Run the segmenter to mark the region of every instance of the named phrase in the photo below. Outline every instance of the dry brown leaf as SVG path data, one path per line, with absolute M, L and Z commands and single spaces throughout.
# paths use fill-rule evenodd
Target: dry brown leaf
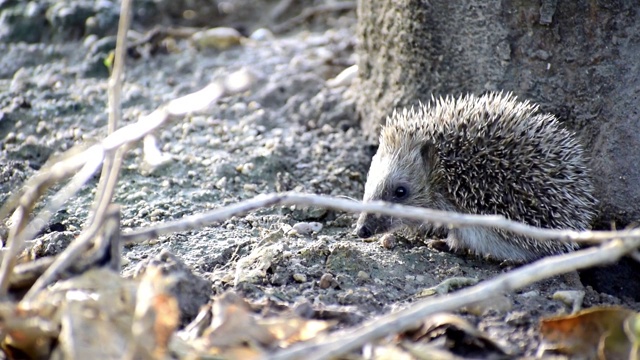
M 212 308 L 211 304 L 207 304 L 202 307 L 199 312 L 195 319 L 184 328 L 180 333 L 180 337 L 186 340 L 194 340 L 200 337 L 204 332 L 207 328 L 211 322 L 213 316 L 212 312 Z
M 627 359 L 638 356 L 638 349 L 635 339 L 630 339 L 625 332 L 625 323 L 634 320 L 637 315 L 634 311 L 619 307 L 609 307 L 607 308 L 595 308 L 584 310 L 576 314 L 556 317 L 541 320 L 540 330 L 544 340 L 543 349 L 555 349 L 571 355 L 602 359 Z
M 630 360 L 636 360 L 640 359 L 640 314 L 636 313 L 635 315 L 628 317 L 625 321 L 623 326 L 625 333 L 632 343 L 632 347 L 630 356 Z
M 265 328 L 257 324 L 256 320 L 249 310 L 248 306 L 244 300 L 238 296 L 232 293 L 226 293 L 215 300 L 213 307 L 213 318 L 210 328 L 206 330 L 203 336 L 206 340 L 206 347 L 236 347 L 242 345 L 249 344 L 255 346 L 271 346 L 276 343 L 277 339 Z
M 333 321 L 310 320 L 299 318 L 289 318 L 277 317 L 275 318 L 263 319 L 258 321 L 259 324 L 267 329 L 276 339 L 280 340 L 280 345 L 284 347 L 293 343 L 308 340 L 313 338 L 338 323 Z
M 0 333 L 5 334 L 4 338 L 1 344 L 2 349 L 9 355 L 9 358 L 43 358 L 48 356 L 52 342 L 59 336 L 59 330 L 56 322 L 54 322 L 40 316 L 36 310 L 26 310 L 22 309 L 17 305 L 9 303 L 0 304 Z
M 103 313 L 99 304 L 89 299 L 66 302 L 61 309 L 61 333 L 59 338 L 60 344 L 54 352 L 64 359 L 122 359 L 127 345 L 130 340 L 129 331 L 120 328 Z
M 179 334 L 180 341 L 173 341 L 172 348 L 183 354 L 210 356 L 219 356 L 228 359 L 250 359 L 264 357 L 267 349 L 272 349 L 276 347 L 285 347 L 295 342 L 311 339 L 332 326 L 338 322 L 332 321 L 308 320 L 291 315 L 271 317 L 267 319 L 260 319 L 254 313 L 255 304 L 253 306 L 234 293 L 226 293 L 215 299 L 210 308 L 204 307 L 196 319 Z M 201 337 L 197 337 L 208 318 L 211 324 L 204 331 Z M 290 311 L 289 307 L 282 307 L 282 312 Z
M 171 283 L 171 279 L 163 275 L 161 269 L 152 265 L 145 271 L 138 289 L 134 320 L 132 326 L 132 331 L 135 341 L 138 350 L 142 350 L 144 354 L 153 356 L 153 358 L 162 358 L 166 352 L 171 338 L 179 323 L 180 312 L 178 302 L 167 290 Z
M 61 281 L 40 293 L 31 301 L 23 301 L 16 305 L 0 306 L 0 325 L 6 334 L 3 345 L 8 350 L 17 350 L 25 353 L 32 358 L 49 358 L 53 350 L 53 355 L 82 358 L 90 353 L 106 358 L 122 358 L 124 347 L 129 338 L 135 298 L 135 283 L 123 279 L 116 273 L 108 269 L 99 269 L 95 268 L 69 280 Z M 58 343 L 52 351 L 51 343 Z
M 502 355 L 508 355 L 511 351 L 504 346 L 493 340 L 489 336 L 461 317 L 450 313 L 440 313 L 429 317 L 424 321 L 422 325 L 410 331 L 400 334 L 400 339 L 405 338 L 413 342 L 422 341 L 430 341 L 434 339 L 444 337 L 445 349 L 453 351 L 462 350 L 466 353 L 476 353 L 485 355 L 491 353 Z

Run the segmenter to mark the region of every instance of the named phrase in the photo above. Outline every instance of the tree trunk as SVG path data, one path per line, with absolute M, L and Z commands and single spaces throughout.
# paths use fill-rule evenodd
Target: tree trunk
M 567 128 L 575 132 L 591 157 L 590 163 L 600 205 L 599 225 L 609 228 L 611 220 L 619 227 L 640 219 L 640 136 L 638 120 L 640 81 L 640 22 L 636 21 L 637 1 L 593 0 L 564 1 L 546 0 L 499 1 L 393 0 L 360 0 L 358 5 L 359 74 L 357 106 L 362 118 L 362 127 L 369 138 L 375 139 L 380 125 L 394 108 L 415 105 L 419 100 L 428 101 L 432 95 L 457 95 L 468 92 L 478 94 L 489 91 L 511 91 L 521 99 L 528 99 L 539 104 L 542 111 L 555 114 Z

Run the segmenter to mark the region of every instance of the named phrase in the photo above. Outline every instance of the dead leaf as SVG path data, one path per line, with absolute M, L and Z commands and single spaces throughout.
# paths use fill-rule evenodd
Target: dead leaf
M 26 357 L 34 359 L 48 357 L 52 343 L 59 336 L 59 330 L 56 322 L 40 316 L 36 309 L 24 310 L 18 305 L 7 303 L 0 304 L 0 333 L 5 334 L 1 346 L 4 351 L 9 355 L 9 358 L 24 358 Z
M 636 313 L 636 314 L 627 318 L 624 323 L 624 329 L 625 333 L 632 343 L 632 347 L 630 356 L 630 360 L 636 360 L 640 359 L 640 314 Z
M 137 349 L 143 351 L 144 354 L 151 355 L 155 358 L 163 358 L 174 331 L 179 324 L 180 313 L 177 301 L 168 291 L 173 280 L 163 275 L 162 270 L 155 266 L 151 266 L 145 272 L 138 288 L 136 305 L 132 327 L 132 331 Z
M 61 333 L 59 338 L 60 344 L 54 352 L 64 359 L 122 359 L 130 338 L 129 332 L 119 328 L 114 322 L 103 314 L 100 307 L 96 302 L 89 299 L 66 302 L 61 309 Z
M 259 324 L 267 329 L 276 339 L 280 340 L 280 345 L 284 347 L 296 342 L 305 341 L 313 338 L 338 323 L 333 321 L 310 320 L 299 318 L 291 318 L 275 317 L 277 318 L 263 319 L 258 321 Z
M 629 332 L 633 332 L 630 327 L 638 316 L 634 311 L 619 307 L 609 307 L 607 308 L 595 308 L 584 310 L 574 315 L 560 316 L 541 320 L 540 330 L 544 340 L 543 349 L 555 349 L 570 355 L 601 359 L 628 359 L 638 356 L 637 338 L 629 337 Z M 630 329 L 625 333 L 625 326 Z
M 102 358 L 122 358 L 124 346 L 129 340 L 135 297 L 136 283 L 123 279 L 115 272 L 106 268 L 93 268 L 79 276 L 64 281 L 60 281 L 36 295 L 34 299 L 16 304 L 3 304 L 0 308 L 0 329 L 8 335 L 4 338 L 3 347 L 12 353 L 18 351 L 28 355 L 32 358 L 48 358 L 52 356 L 66 356 L 76 358 L 83 358 L 88 354 L 97 354 Z
M 211 327 L 205 331 L 203 337 L 207 339 L 206 344 L 207 347 L 233 347 L 241 345 L 249 344 L 257 346 L 270 346 L 276 343 L 277 339 L 265 328 L 257 324 L 253 314 L 250 313 L 248 306 L 243 299 L 232 293 L 227 293 L 216 299 L 213 306 L 213 317 Z
M 511 351 L 504 346 L 491 339 L 488 335 L 479 330 L 473 325 L 461 317 L 450 313 L 440 313 L 429 317 L 418 327 L 410 331 L 400 334 L 400 339 L 406 339 L 413 342 L 424 341 L 432 341 L 437 338 L 443 339 L 444 348 L 454 353 L 479 354 L 485 357 L 489 353 L 496 353 L 500 355 L 508 355 Z
M 251 359 L 264 357 L 267 350 L 286 347 L 293 343 L 308 340 L 315 337 L 337 323 L 336 321 L 309 320 L 291 314 L 290 307 L 280 306 L 280 313 L 273 311 L 266 311 L 273 315 L 268 318 L 260 318 L 254 311 L 274 310 L 276 305 L 250 304 L 234 293 L 230 292 L 222 295 L 215 299 L 213 304 L 202 309 L 197 319 L 187 326 L 185 330 L 179 333 L 179 339 L 172 340 L 172 349 L 178 353 L 196 356 L 218 356 L 227 359 Z M 202 331 L 208 321 L 208 327 Z

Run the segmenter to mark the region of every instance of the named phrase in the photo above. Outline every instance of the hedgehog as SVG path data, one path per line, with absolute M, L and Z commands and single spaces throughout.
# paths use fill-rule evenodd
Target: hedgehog
M 571 132 L 561 127 L 554 115 L 540 113 L 537 104 L 519 101 L 513 94 L 499 92 L 478 96 L 470 95 L 432 99 L 430 103 L 393 112 L 381 130 L 378 149 L 372 160 L 365 187 L 363 202 L 381 200 L 393 203 L 470 214 L 502 215 L 508 219 L 543 228 L 584 230 L 590 227 L 596 203 L 583 149 Z M 478 227 L 449 228 L 445 243 L 454 251 L 467 251 L 479 256 L 517 263 L 529 262 L 544 256 L 575 250 L 576 244 L 557 241 L 543 241 L 494 228 Z M 402 227 L 418 230 L 436 229 L 433 225 L 400 218 L 362 212 L 355 227 L 357 236 L 363 238 L 389 232 Z

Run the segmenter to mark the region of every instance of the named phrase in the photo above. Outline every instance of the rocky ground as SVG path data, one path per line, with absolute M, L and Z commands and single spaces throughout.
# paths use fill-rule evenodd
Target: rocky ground
M 214 80 L 245 67 L 258 79 L 248 91 L 223 98 L 210 111 L 173 122 L 157 133 L 161 148 L 172 160 L 154 172 L 141 171 L 141 148 L 133 149 L 127 157 L 114 200 L 121 205 L 124 231 L 207 211 L 264 193 L 288 190 L 360 198 L 373 149 L 361 136 L 348 82 L 331 87 L 327 82 L 355 62 L 355 11 L 339 11 L 320 14 L 280 34 L 256 29 L 273 27 L 300 12 L 300 7 L 278 8 L 282 3 L 256 2 L 257 10 L 273 16 L 256 18 L 242 12 L 252 3 L 234 9 L 221 6 L 209 9 L 212 20 L 207 26 L 233 25 L 249 39 L 226 50 L 197 47 L 187 39 L 174 39 L 168 52 L 163 46 L 128 57 L 123 97 L 123 124 L 130 124 L 163 103 L 202 88 Z M 441 251 L 400 238 L 393 248 L 384 247 L 377 241 L 364 241 L 353 236 L 354 215 L 316 209 L 277 207 L 230 219 L 219 225 L 167 236 L 125 249 L 123 274 L 129 276 L 153 261 L 166 261 L 169 251 L 197 276 L 184 286 L 183 319 L 186 323 L 209 298 L 232 289 L 248 299 L 270 299 L 287 304 L 308 303 L 314 308 L 345 310 L 353 315 L 340 321 L 343 328 L 411 304 L 418 292 L 451 277 L 469 277 L 484 281 L 509 269 L 489 261 Z M 47 22 L 36 35 L 20 39 L 16 23 L 24 27 L 28 12 L 42 13 L 42 9 L 19 8 L 20 4 L 3 10 L 0 81 L 0 204 L 43 165 L 50 155 L 106 135 L 107 72 L 103 62 L 115 40 L 105 24 L 88 27 L 87 17 L 113 24 L 117 6 L 105 0 L 100 8 L 44 5 Z M 537 324 L 540 317 L 570 312 L 572 306 L 551 298 L 556 291 L 580 289 L 563 277 L 542 282 L 500 299 L 481 311 L 465 311 L 465 318 L 521 355 L 533 355 L 538 347 Z M 80 232 L 95 192 L 95 182 L 87 186 L 56 215 L 40 238 L 45 254 L 54 254 Z M 168 4 L 150 17 L 139 4 L 132 28 L 142 34 L 154 24 L 181 23 Z M 618 303 L 640 309 L 633 300 L 600 293 L 587 287 L 583 306 Z M 292 231 L 308 221 L 322 224 L 313 232 Z M 5 15 L 10 9 L 24 15 L 12 23 Z M 69 12 L 85 20 L 68 25 Z M 188 25 L 201 25 L 204 20 L 197 16 Z

